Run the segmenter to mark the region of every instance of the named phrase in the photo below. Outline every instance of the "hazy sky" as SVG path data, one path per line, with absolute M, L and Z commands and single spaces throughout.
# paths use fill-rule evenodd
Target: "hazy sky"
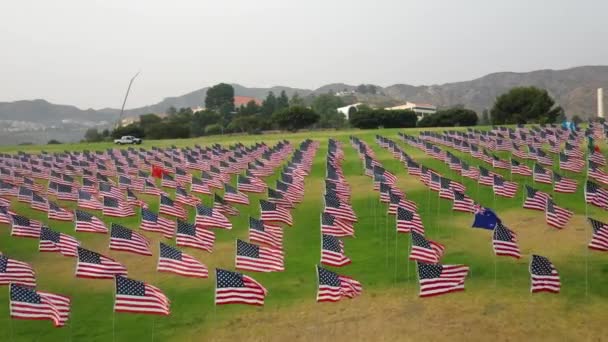
M 0 101 L 43 98 L 55 103 L 72 104 L 83 108 L 120 107 L 129 78 L 138 70 L 142 72 L 135 84 L 127 104 L 129 108 L 155 103 L 165 97 L 180 95 L 217 82 L 235 82 L 248 86 L 286 85 L 296 87 L 314 88 L 330 82 L 372 83 L 384 86 L 396 83 L 434 84 L 466 80 L 499 71 L 527 71 L 544 68 L 559 69 L 588 64 L 608 64 L 608 1 L 596 0 L 563 1 L 515 0 L 456 1 L 360 0 L 343 1 L 329 0 L 224 0 L 158 1 L 108 0 L 98 1 L 76 0 L 3 0 L 0 9 Z

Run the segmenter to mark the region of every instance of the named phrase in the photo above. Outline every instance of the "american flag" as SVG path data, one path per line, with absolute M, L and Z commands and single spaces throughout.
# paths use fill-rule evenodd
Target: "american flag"
M 32 194 L 32 199 L 30 205 L 32 209 L 41 211 L 46 212 L 48 212 L 48 200 L 34 192 Z M 10 205 L 10 202 L 7 204 Z
M 442 178 L 440 174 L 436 172 L 432 171 L 430 171 L 430 175 L 429 188 L 434 191 L 439 191 L 441 187 L 441 178 Z
M 590 160 L 589 159 L 588 166 L 588 176 L 592 178 L 593 178 L 599 182 L 604 184 L 608 184 L 608 173 L 604 172 L 601 168 L 601 165 L 597 164 Z
M 173 273 L 187 277 L 204 278 L 208 278 L 208 270 L 206 266 L 191 256 L 176 248 L 160 242 L 159 247 L 159 258 L 156 271 Z
M 496 255 L 501 256 L 510 256 L 516 258 L 520 258 L 521 254 L 519 248 L 517 244 L 517 237 L 515 233 L 500 223 L 496 225 L 496 226 L 493 232 L 493 248 Z
M 164 173 L 163 173 L 161 182 L 161 186 L 164 187 L 170 188 L 174 188 L 177 186 L 177 182 L 175 180 L 171 175 Z
M 39 252 L 59 252 L 64 256 L 71 257 L 75 257 L 77 254 L 77 248 L 80 244 L 76 238 L 66 234 L 55 231 L 47 227 L 42 227 L 41 230 L 39 245 Z
M 293 202 L 285 196 L 283 192 L 281 192 L 269 187 L 267 190 L 268 190 L 268 201 L 276 204 L 284 208 L 292 208 L 295 206 Z
M 337 302 L 344 298 L 353 298 L 360 295 L 362 292 L 362 287 L 360 283 L 352 278 L 335 273 L 317 265 L 318 283 L 317 302 Z
M 373 169 L 373 173 L 375 174 L 379 174 L 383 175 L 386 180 L 386 183 L 391 184 L 391 185 L 396 183 L 397 179 L 398 178 L 384 168 L 378 165 L 375 165 Z
M 103 198 L 103 212 L 102 210 L 104 216 L 119 217 L 125 217 L 134 216 L 135 214 L 134 210 L 128 204 L 121 200 L 113 197 L 105 196 Z
M 117 275 L 127 275 L 127 268 L 113 259 L 92 251 L 77 246 L 77 251 L 78 257 L 76 267 L 76 276 L 80 278 L 103 279 L 113 279 Z
M 162 233 L 165 238 L 172 238 L 174 234 L 176 224 L 175 221 L 165 218 L 145 208 L 141 208 L 141 221 L 140 228 L 145 231 L 153 232 Z
M 126 199 L 128 204 L 132 207 L 134 207 L 147 208 L 148 206 L 146 202 L 142 200 L 140 200 L 130 188 L 126 188 Z
M 34 238 L 39 238 L 42 224 L 38 221 L 22 216 L 18 215 L 12 215 L 12 223 L 11 236 L 25 237 Z
M 536 255 L 532 255 L 532 257 L 529 269 L 531 276 L 531 292 L 535 293 L 538 292 L 545 292 L 558 293 L 560 292 L 561 284 L 559 274 L 553 264 L 545 257 Z
M 170 314 L 170 301 L 162 291 L 156 287 L 141 281 L 131 279 L 118 275 L 115 277 L 116 287 L 116 294 L 114 306 L 114 311 L 117 312 L 166 315 Z
M 473 213 L 475 212 L 474 206 L 475 204 L 474 200 L 473 200 L 460 191 L 454 190 L 453 191 L 453 210 L 456 211 L 466 212 Z
M 569 156 L 581 159 L 583 158 L 583 152 L 576 146 L 575 146 L 568 142 L 566 142 L 564 147 L 564 151 L 567 156 Z
M 572 193 L 576 192 L 577 188 L 577 181 L 573 179 L 567 178 L 560 175 L 556 172 L 554 172 L 553 175 L 554 186 L 554 190 L 555 192 L 564 193 Z
M 220 213 L 226 215 L 231 216 L 235 216 L 239 215 L 239 210 L 235 207 L 225 201 L 222 196 L 221 196 L 216 193 L 215 192 L 214 197 L 213 208 Z
M 463 161 L 461 164 L 462 168 L 461 169 L 461 176 L 466 177 L 474 180 L 478 180 L 480 175 L 479 169 L 475 167 L 470 165 Z
M 59 183 L 57 186 L 57 199 L 59 200 L 72 201 L 77 201 L 77 196 L 78 196 L 76 192 L 72 187 L 73 186 Z
M 514 197 L 517 192 L 518 188 L 517 183 L 504 180 L 500 175 L 494 175 L 494 179 L 493 190 L 496 195 L 510 198 Z
M 552 173 L 551 171 L 544 168 L 540 165 L 538 164 L 534 164 L 533 173 L 533 181 L 541 183 L 552 184 Z
M 201 204 L 196 206 L 196 219 L 195 217 L 196 226 L 203 228 L 211 228 L 232 229 L 232 225 L 230 221 L 221 213 L 215 208 L 208 207 Z
M 586 203 L 592 204 L 601 208 L 608 208 L 608 190 L 601 188 L 598 184 L 591 181 L 587 180 L 585 188 L 585 197 Z
M 249 205 L 249 200 L 247 195 L 240 192 L 235 188 L 232 186 L 228 184 L 224 184 L 224 200 L 228 202 L 233 203 L 245 205 Z
M 264 299 L 268 292 L 263 286 L 251 277 L 235 272 L 220 269 L 216 269 L 216 280 L 215 305 L 235 304 L 258 305 L 264 305 Z
M 516 174 L 524 176 L 531 176 L 532 174 L 532 170 L 525 164 L 523 164 L 517 161 L 518 160 L 511 159 L 511 172 L 512 174 Z
M 12 222 L 11 213 L 9 213 L 9 206 L 1 205 L 0 206 L 0 223 L 6 224 L 10 224 Z
M 410 175 L 414 175 L 421 176 L 420 165 L 414 161 L 410 159 L 408 159 L 406 164 L 408 173 Z
M 185 170 L 178 167 L 176 167 L 175 170 L 175 180 L 180 183 L 183 184 L 191 183 L 192 181 L 192 175 Z
M 48 218 L 53 220 L 64 221 L 73 221 L 74 217 L 73 213 L 65 209 L 60 207 L 55 203 L 51 201 L 48 201 L 49 208 L 48 211 Z
M 345 256 L 344 251 L 344 242 L 340 240 L 335 236 L 322 234 L 321 251 L 321 263 L 330 266 L 339 267 L 347 265 L 351 263 L 351 260 Z
M 580 173 L 582 170 L 584 166 L 584 161 L 581 159 L 576 157 L 565 155 L 567 154 L 560 153 L 559 158 L 559 166 L 561 170 L 566 170 L 571 171 L 576 173 Z
M 421 262 L 434 264 L 439 262 L 443 254 L 445 249 L 444 245 L 441 244 L 426 238 L 422 235 L 412 230 L 411 235 L 412 246 L 410 252 L 409 259 Z
M 192 224 L 179 220 L 177 221 L 176 238 L 176 246 L 190 247 L 212 252 L 214 244 L 215 238 L 214 232 L 206 229 L 199 229 L 193 224 Z
M 419 297 L 427 297 L 445 294 L 450 292 L 463 291 L 465 284 L 465 279 L 468 275 L 469 267 L 464 265 L 452 265 L 430 264 L 418 262 L 418 273 L 420 285 Z
M 10 284 L 10 314 L 11 318 L 27 320 L 51 320 L 55 327 L 61 327 L 65 325 L 69 318 L 71 301 L 69 297 L 47 292 L 39 291 L 15 284 Z
M 201 179 L 196 177 L 193 177 L 191 187 L 191 192 L 210 195 L 211 194 L 211 190 L 210 190 L 208 185 Z
M 440 182 L 440 186 L 439 197 L 441 198 L 453 200 L 453 190 L 451 186 L 451 181 L 449 178 L 441 177 Z
M 485 168 L 481 166 L 479 166 L 479 176 L 478 183 L 482 185 L 491 186 L 493 186 L 494 182 L 493 176 L 495 175 Z
M 606 160 L 605 156 L 602 153 L 597 151 L 593 151 L 588 157 L 590 161 L 592 161 L 598 164 L 603 166 L 606 165 Z
M 290 212 L 286 209 L 281 207 L 274 203 L 264 200 L 260 200 L 261 215 L 261 219 L 266 222 L 282 223 L 286 224 L 290 226 L 293 225 L 293 220 Z
M 589 222 L 591 225 L 593 231 L 593 235 L 591 240 L 589 244 L 588 243 L 588 248 L 600 251 L 608 251 L 608 225 L 600 221 L 596 220 L 592 218 L 588 218 Z
M 266 188 L 264 185 L 255 182 L 250 178 L 246 176 L 240 175 L 239 175 L 237 179 L 237 187 L 238 191 L 247 192 L 260 193 L 265 192 Z
M 78 195 L 77 206 L 81 208 L 95 210 L 102 210 L 102 206 L 101 202 L 90 193 L 86 191 L 82 190 L 78 190 Z
M 573 212 L 555 205 L 552 199 L 548 198 L 546 202 L 546 220 L 547 224 L 556 228 L 562 229 L 568 223 L 569 219 L 573 216 Z
M 533 188 L 525 184 L 526 194 L 525 200 L 523 204 L 523 208 L 542 211 L 545 211 L 547 200 L 552 197 L 548 194 L 539 190 Z
M 11 283 L 19 284 L 25 286 L 32 287 L 36 287 L 36 277 L 32 266 L 27 263 L 6 257 L 6 256 L 0 254 L 0 285 L 7 285 Z
M 399 207 L 397 209 L 396 226 L 397 232 L 406 233 L 413 231 L 417 232 L 420 234 L 424 235 L 424 227 L 420 217 L 417 213 L 409 210 L 405 208 Z
M 507 169 L 509 167 L 509 163 L 505 160 L 501 160 L 498 156 L 492 154 L 492 166 L 495 168 Z
M 235 263 L 237 269 L 258 272 L 279 272 L 284 271 L 284 263 L 283 252 L 279 249 L 272 247 L 266 247 L 253 244 L 238 239 L 236 242 L 236 252 Z
M 17 196 L 19 202 L 30 203 L 31 203 L 33 191 L 29 188 L 21 186 L 20 185 Z
M 553 162 L 552 160 L 543 150 L 539 148 L 537 151 L 536 157 L 536 161 L 541 164 L 549 166 L 551 166 Z
M 175 217 L 182 219 L 186 219 L 186 213 L 183 207 L 176 203 L 171 199 L 163 194 L 160 195 L 159 213 Z
M 352 222 L 341 220 L 337 218 L 333 215 L 324 211 L 321 215 L 321 230 L 322 234 L 332 235 L 337 237 L 354 236 L 354 228 Z
M 191 206 L 195 206 L 200 203 L 201 203 L 201 201 L 198 197 L 192 196 L 186 192 L 186 191 L 183 187 L 179 186 L 177 186 L 175 190 L 175 202 L 182 204 Z
M 282 228 L 277 226 L 266 224 L 263 220 L 259 220 L 252 217 L 249 218 L 249 237 L 250 241 L 259 243 L 263 243 L 272 246 L 276 248 L 282 249 L 283 233 Z
M 81 210 L 75 209 L 75 232 L 83 232 L 102 233 L 104 234 L 108 232 L 108 230 L 103 221 L 89 213 Z
M 99 191 L 100 195 L 105 196 L 112 197 L 118 199 L 120 199 L 124 197 L 124 195 L 122 191 L 118 188 L 106 182 L 100 182 L 99 185 Z
M 152 254 L 149 248 L 150 246 L 149 240 L 144 236 L 118 224 L 113 223 L 111 228 L 110 237 L 110 245 L 109 243 L 110 250 L 123 251 L 129 252 L 141 255 L 150 256 Z
M 164 194 L 164 191 L 156 187 L 154 183 L 147 179 L 144 182 L 144 187 L 142 191 L 142 193 L 152 195 L 159 195 Z

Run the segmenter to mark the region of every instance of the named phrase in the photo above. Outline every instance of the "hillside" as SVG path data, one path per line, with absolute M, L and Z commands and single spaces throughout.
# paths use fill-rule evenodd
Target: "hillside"
M 357 94 L 357 100 L 382 105 L 390 105 L 408 101 L 432 103 L 440 107 L 446 107 L 461 104 L 478 112 L 491 107 L 497 96 L 515 86 L 535 86 L 547 89 L 569 116 L 577 114 L 584 118 L 594 116 L 596 112 L 596 88 L 601 87 L 608 88 L 608 66 L 583 66 L 562 70 L 541 70 L 521 73 L 509 72 L 494 73 L 473 80 L 439 85 L 419 86 L 404 84 L 397 84 L 384 87 L 378 87 L 376 95 L 366 94 Z M 89 109 L 83 110 L 73 106 L 52 104 L 44 100 L 26 100 L 13 102 L 0 102 L 0 144 L 31 142 L 42 143 L 49 139 L 60 137 L 55 132 L 61 131 L 61 139 L 72 141 L 80 139 L 85 130 L 90 127 L 106 127 L 118 118 L 119 109 L 106 108 L 98 110 Z M 254 97 L 263 99 L 270 90 L 277 94 L 284 90 L 289 97 L 296 93 L 304 97 L 312 94 L 353 90 L 357 86 L 341 83 L 333 83 L 314 89 L 301 89 L 282 86 L 267 88 L 246 87 L 238 84 L 233 84 L 236 95 Z M 168 97 L 157 103 L 147 106 L 125 110 L 125 116 L 136 116 L 147 113 L 163 113 L 170 107 L 195 107 L 203 105 L 208 86 L 179 96 Z M 37 134 L 42 130 L 46 134 Z

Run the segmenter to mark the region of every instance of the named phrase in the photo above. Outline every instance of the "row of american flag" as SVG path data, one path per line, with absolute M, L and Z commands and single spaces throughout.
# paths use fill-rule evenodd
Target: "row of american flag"
M 157 188 L 149 174 L 136 170 L 140 163 L 123 174 L 119 155 L 137 160 L 137 155 L 149 156 L 148 152 L 109 151 L 105 154 L 99 153 L 70 156 L 71 163 L 64 160 L 65 156 L 50 155 L 34 156 L 19 154 L 19 158 L 3 155 L 2 189 L 0 207 L 0 222 L 11 225 L 11 236 L 39 238 L 39 252 L 56 252 L 68 257 L 76 257 L 76 276 L 97 279 L 114 279 L 116 283 L 115 312 L 169 314 L 170 302 L 161 290 L 147 283 L 127 278 L 127 269 L 120 262 L 96 252 L 83 248 L 78 240 L 70 235 L 53 230 L 41 222 L 18 214 L 11 210 L 11 199 L 30 204 L 32 209 L 47 212 L 49 220 L 74 221 L 76 232 L 110 233 L 109 249 L 147 256 L 151 255 L 150 240 L 142 234 L 113 222 L 109 230 L 102 219 L 86 210 L 101 210 L 105 217 L 125 217 L 135 215 L 135 208 L 141 211 L 140 230 L 160 233 L 166 238 L 174 238 L 177 246 L 195 248 L 211 252 L 215 237 L 213 228 L 232 229 L 228 216 L 240 213 L 233 204 L 245 205 L 250 204 L 246 192 L 259 193 L 268 191 L 268 198 L 260 201 L 261 217 L 249 219 L 249 239 L 262 245 L 237 240 L 235 267 L 240 270 L 269 272 L 282 270 L 282 224 L 292 225 L 290 209 L 303 198 L 304 176 L 308 174 L 318 143 L 306 139 L 283 167 L 276 189 L 269 188 L 261 178 L 269 175 L 293 152 L 289 142 L 281 142 L 270 149 L 263 144 L 250 149 L 238 144 L 225 151 L 215 145 L 211 158 L 204 163 L 193 163 L 186 154 L 187 163 L 182 165 L 190 169 L 204 173 L 206 168 L 212 169 L 208 162 L 223 164 L 225 159 L 229 161 L 212 179 L 220 183 L 214 185 L 212 180 L 203 180 L 204 190 L 211 188 L 224 188 L 224 197 L 214 194 L 214 207 L 203 206 L 199 198 L 184 190 L 189 186 L 191 192 L 208 193 L 195 186 L 195 176 L 177 178 L 176 166 L 169 169 L 167 152 L 155 149 L 155 156 L 164 155 L 161 187 Z M 0 255 L 0 284 L 11 285 L 10 305 L 12 317 L 23 319 L 50 319 L 58 326 L 64 326 L 69 316 L 70 301 L 68 297 L 36 290 L 36 279 L 33 267 L 27 263 Z M 237 272 L 217 269 L 216 304 L 242 303 L 247 304 L 262 304 L 267 291 L 252 278 Z M 206 278 L 209 273 L 205 265 L 179 249 L 160 241 L 157 271 L 174 273 L 184 276 Z M 60 185 L 77 188 L 78 196 L 62 196 L 50 185 L 59 180 L 52 170 L 45 177 L 30 171 L 40 157 L 63 171 Z M 159 213 L 149 210 L 146 203 L 135 198 L 136 189 L 120 186 L 137 180 L 143 176 L 144 188 L 139 188 L 141 193 L 157 195 L 159 199 Z M 100 158 L 91 182 L 94 186 L 86 189 L 89 168 L 76 168 L 75 160 Z M 49 200 L 49 196 L 56 196 L 57 200 L 77 202 L 78 209 L 70 212 Z M 187 222 L 184 206 L 193 206 L 196 214 L 194 223 Z M 238 153 L 240 160 L 247 160 L 244 170 L 230 161 Z M 175 199 L 171 199 L 162 188 L 175 188 Z M 229 183 L 231 174 L 237 174 L 237 188 L 233 188 Z M 47 190 L 41 183 L 32 181 L 30 177 L 48 181 Z M 73 168 L 75 177 L 82 177 L 82 186 L 70 175 Z M 176 174 L 175 183 L 167 181 L 169 173 Z M 26 162 L 31 165 L 21 170 Z

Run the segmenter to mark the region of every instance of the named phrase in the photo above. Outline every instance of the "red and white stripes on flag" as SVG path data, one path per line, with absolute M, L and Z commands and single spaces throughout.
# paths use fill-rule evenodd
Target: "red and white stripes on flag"
M 318 283 L 317 302 L 337 302 L 344 298 L 353 298 L 360 295 L 362 292 L 362 287 L 360 283 L 351 277 L 340 275 L 319 266 L 317 266 Z
M 559 293 L 561 288 L 561 283 L 559 273 L 552 263 L 545 257 L 536 255 L 532 255 L 532 257 L 529 269 L 531 276 L 531 292 L 535 293 L 538 292 L 542 292 Z
M 508 256 L 513 257 L 519 259 L 521 255 L 519 248 L 517 244 L 517 237 L 515 233 L 506 227 L 499 223 L 495 228 L 493 232 L 493 248 L 496 255 L 501 256 Z
M 55 327 L 61 327 L 65 325 L 69 318 L 71 301 L 69 297 L 47 292 L 37 291 L 14 283 L 10 285 L 10 316 L 15 319 L 34 320 L 51 320 Z
M 114 308 L 115 313 L 116 312 L 165 315 L 169 315 L 170 311 L 170 301 L 162 291 L 156 287 L 141 281 L 131 279 L 117 275 L 115 279 L 116 288 Z
M 176 274 L 187 277 L 204 278 L 208 278 L 208 270 L 206 266 L 191 256 L 174 247 L 165 244 L 160 241 L 159 248 L 159 257 L 157 267 L 157 271 L 162 272 L 167 272 Z
M 32 287 L 36 287 L 36 278 L 35 273 L 31 265 L 25 262 L 9 258 L 3 255 L 0 255 L 0 285 L 7 285 L 11 283 L 19 284 L 25 286 Z
M 264 305 L 264 300 L 268 292 L 259 282 L 248 276 L 235 272 L 220 269 L 216 269 L 216 280 L 215 305 L 237 304 L 256 305 L 260 306 Z
M 465 279 L 468 275 L 469 267 L 464 265 L 452 265 L 430 264 L 417 262 L 420 287 L 419 297 L 426 297 L 435 296 L 458 291 L 463 291 L 465 286 Z

